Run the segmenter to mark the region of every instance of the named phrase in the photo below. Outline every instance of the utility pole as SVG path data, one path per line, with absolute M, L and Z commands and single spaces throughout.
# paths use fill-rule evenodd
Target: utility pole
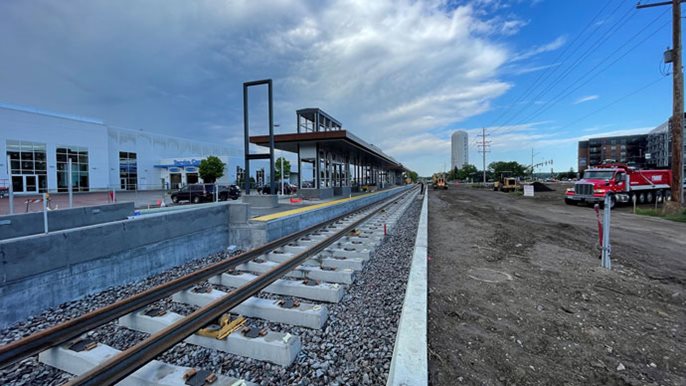
M 486 154 L 489 150 L 488 151 L 488 146 L 490 146 L 491 141 L 487 141 L 486 138 L 487 137 L 485 128 L 482 129 L 481 141 L 477 143 L 478 151 L 482 153 L 483 161 L 483 182 L 485 185 L 487 181 L 486 174 Z
M 671 125 L 672 152 L 671 165 L 672 170 L 671 193 L 671 203 L 666 203 L 664 208 L 670 211 L 679 211 L 684 202 L 683 189 L 683 120 L 684 116 L 683 81 L 682 55 L 681 36 L 681 9 L 680 4 L 686 0 L 674 0 L 656 3 L 646 4 L 638 4 L 637 9 L 667 5 L 672 5 L 673 27 L 673 45 L 671 58 L 673 63 L 673 114 L 670 121 Z

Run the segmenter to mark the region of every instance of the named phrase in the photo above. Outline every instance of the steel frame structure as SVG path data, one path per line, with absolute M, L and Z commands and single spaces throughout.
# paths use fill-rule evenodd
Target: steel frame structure
M 272 195 L 276 190 L 274 178 L 275 171 L 274 166 L 274 133 L 273 110 L 273 86 L 272 79 L 265 79 L 263 80 L 251 81 L 243 83 L 243 106 L 244 128 L 244 184 L 245 194 L 250 195 L 250 160 L 268 159 L 270 164 L 269 168 L 270 172 L 269 184 Z M 269 153 L 250 153 L 250 146 L 249 107 L 249 101 L 248 92 L 250 87 L 258 86 L 267 85 L 268 89 L 268 104 L 269 126 Z

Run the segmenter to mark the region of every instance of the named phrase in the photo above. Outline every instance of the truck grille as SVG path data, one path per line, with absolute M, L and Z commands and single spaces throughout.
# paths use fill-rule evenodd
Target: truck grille
M 593 193 L 593 184 L 576 184 L 575 187 L 575 193 L 581 195 L 592 195 Z

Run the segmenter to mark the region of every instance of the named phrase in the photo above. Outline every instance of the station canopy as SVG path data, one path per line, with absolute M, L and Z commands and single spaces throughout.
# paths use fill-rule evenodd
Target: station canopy
M 298 153 L 300 146 L 306 146 L 319 145 L 320 148 L 324 148 L 337 154 L 346 156 L 352 160 L 359 160 L 365 164 L 374 164 L 388 170 L 406 171 L 405 167 L 392 157 L 386 154 L 378 147 L 366 142 L 349 131 L 342 128 L 340 123 L 319 109 L 313 108 L 297 110 L 298 118 L 298 133 L 274 134 L 274 145 L 276 149 L 290 152 Z M 269 147 L 269 135 L 264 135 L 250 136 L 249 141 L 253 144 Z

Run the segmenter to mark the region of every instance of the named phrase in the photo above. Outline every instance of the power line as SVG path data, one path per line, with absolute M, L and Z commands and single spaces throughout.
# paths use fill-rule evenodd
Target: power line
M 578 64 L 587 58 L 599 47 L 608 40 L 608 38 L 618 31 L 628 20 L 636 14 L 635 8 L 631 7 L 622 15 L 618 21 L 613 24 L 601 35 L 572 63 L 568 67 L 564 72 L 551 81 L 552 85 L 558 84 L 572 73 L 576 69 Z M 507 120 L 495 130 L 498 130 L 512 121 L 527 109 L 527 107 L 525 107 L 516 111 L 514 115 Z M 551 91 L 553 87 L 545 87 L 532 99 L 535 100 L 541 98 Z M 623 4 L 621 2 L 613 11 L 614 14 Z
M 658 83 L 668 76 L 661 76 L 659 79 L 653 80 L 646 84 L 624 95 L 608 104 L 589 113 L 577 119 L 558 128 L 558 130 L 566 129 L 594 115 L 615 105 L 628 98 L 641 92 Z M 493 142 L 491 141 L 487 141 L 486 149 Z M 481 141 L 477 142 L 477 146 L 481 146 Z M 481 148 L 479 148 L 479 152 L 482 152 Z M 484 166 L 485 164 L 485 154 L 484 156 Z M 486 129 L 484 128 L 484 134 Z M 488 149 L 487 152 L 491 152 Z
M 646 29 L 659 20 L 667 12 L 664 12 L 641 30 L 630 38 L 623 44 L 580 77 L 572 85 L 568 86 L 560 92 L 547 103 L 542 106 L 527 117 L 521 122 L 526 122 L 536 118 L 553 107 L 558 103 L 584 86 L 594 79 L 599 75 L 609 69 L 615 64 L 650 38 L 663 29 L 668 26 L 665 24 L 660 26 L 654 31 L 632 46 L 622 54 L 618 56 L 612 61 L 598 71 L 593 73 L 600 66 L 615 55 L 619 51 L 641 34 Z M 589 78 L 580 83 L 578 82 L 587 77 Z
M 626 41 L 611 53 L 607 55 L 598 63 L 594 67 L 587 71 L 574 82 L 559 92 L 548 102 L 519 122 L 516 126 L 522 125 L 526 122 L 533 120 L 556 105 L 565 98 L 589 83 L 599 75 L 610 68 L 619 61 L 661 30 L 666 28 L 666 24 L 660 26 L 642 39 L 638 41 L 632 46 L 620 55 L 615 58 L 615 54 L 632 42 L 646 30 L 661 19 L 668 12 L 663 12 Z M 597 71 L 595 71 L 608 60 L 614 57 L 615 59 Z M 507 128 L 505 131 L 501 131 L 500 134 L 505 134 L 513 130 Z
M 535 81 L 527 89 L 524 93 L 511 104 L 509 108 L 501 113 L 489 126 L 495 126 L 498 121 L 513 110 L 512 110 L 519 102 L 523 100 L 541 84 L 542 84 L 552 75 L 562 67 L 560 66 L 556 66 L 554 67 L 550 67 L 541 73 Z M 562 63 L 569 58 L 564 56 L 574 47 L 574 45 L 595 22 L 611 3 L 608 0 L 605 5 L 587 24 L 578 35 L 576 35 L 572 42 L 563 49 L 553 62 L 554 63 L 560 62 Z M 594 35 L 591 33 L 583 40 L 579 46 L 579 48 L 583 47 L 586 42 Z M 612 13 L 616 12 L 622 4 L 620 0 L 617 7 L 613 11 Z M 594 32 L 600 28 L 600 24 L 595 24 Z M 498 126 L 503 126 L 499 124 Z
M 631 92 L 624 95 L 610 103 L 602 107 L 597 109 L 586 115 L 557 129 L 560 130 L 565 129 L 573 125 L 614 105 L 624 100 L 629 97 L 634 95 L 658 83 L 668 76 L 661 76 L 661 77 L 646 84 Z

